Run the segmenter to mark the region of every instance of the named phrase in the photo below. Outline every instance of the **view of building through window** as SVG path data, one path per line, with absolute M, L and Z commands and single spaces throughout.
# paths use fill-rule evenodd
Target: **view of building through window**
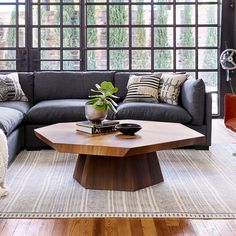
M 139 71 L 151 72 L 156 71 L 186 71 L 196 78 L 201 78 L 205 81 L 207 90 L 215 94 L 214 99 L 215 103 L 213 112 L 217 114 L 218 70 L 219 4 L 218 0 L 175 0 L 89 0 L 81 2 L 77 0 L 33 0 L 29 1 L 21 0 L 0 0 L 0 70 L 9 71 L 19 70 L 18 62 L 22 59 L 18 57 L 20 49 L 26 49 L 26 53 L 34 56 L 34 63 L 28 64 L 28 70 L 106 70 Z

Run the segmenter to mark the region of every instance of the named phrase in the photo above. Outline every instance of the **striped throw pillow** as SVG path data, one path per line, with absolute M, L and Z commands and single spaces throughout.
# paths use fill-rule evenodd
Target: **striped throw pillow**
M 158 103 L 158 97 L 159 85 L 161 76 L 161 72 L 156 74 L 146 75 L 137 76 L 139 75 L 130 75 L 129 80 L 127 86 L 128 91 L 125 99 L 124 102 L 145 102 Z
M 12 74 L 4 75 L 0 75 L 0 101 L 14 100 L 23 101 L 28 101 L 28 100 L 23 91 L 19 82 L 18 74 L 16 73 L 10 73 Z

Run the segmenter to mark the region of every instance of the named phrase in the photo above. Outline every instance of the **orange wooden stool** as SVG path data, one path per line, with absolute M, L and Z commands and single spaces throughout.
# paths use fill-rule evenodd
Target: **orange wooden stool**
M 236 94 L 225 94 L 224 99 L 224 123 L 226 127 L 234 132 L 236 132 Z M 236 153 L 233 153 L 234 156 L 236 156 Z
M 236 94 L 225 94 L 224 99 L 224 120 L 225 126 L 229 129 L 230 129 L 235 132 L 236 132 Z

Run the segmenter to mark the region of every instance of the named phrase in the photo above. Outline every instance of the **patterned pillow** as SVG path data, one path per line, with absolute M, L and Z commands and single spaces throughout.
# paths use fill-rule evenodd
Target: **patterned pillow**
M 181 86 L 188 77 L 188 74 L 162 74 L 160 85 L 160 101 L 165 102 L 169 104 L 178 105 L 178 101 L 180 92 Z
M 19 82 L 18 74 L 16 73 L 10 73 L 12 74 L 4 75 L 0 75 L 0 101 L 14 100 L 27 101 L 29 101 L 28 100 L 23 91 Z
M 159 85 L 161 74 L 162 73 L 157 73 L 159 74 L 145 75 L 139 75 L 141 76 L 135 75 L 130 75 L 129 80 L 127 86 L 128 91 L 125 99 L 124 102 L 145 102 L 158 103 L 158 95 Z

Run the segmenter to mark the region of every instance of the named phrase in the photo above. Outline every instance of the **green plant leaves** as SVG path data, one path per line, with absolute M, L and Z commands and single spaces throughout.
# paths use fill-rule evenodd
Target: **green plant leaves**
M 111 82 L 103 81 L 100 86 L 100 89 L 99 90 L 103 92 L 111 95 L 112 94 L 118 92 L 118 88 L 113 86 L 113 84 Z
M 116 100 L 118 97 L 112 94 L 118 92 L 118 88 L 113 86 L 112 82 L 104 81 L 99 85 L 100 84 L 95 84 L 95 86 L 97 89 L 98 90 L 91 89 L 92 92 L 100 93 L 100 94 L 88 96 L 91 98 L 87 103 L 87 104 L 94 105 L 96 109 L 101 111 L 104 110 L 109 109 L 115 112 L 116 112 L 116 108 L 115 107 L 119 105 L 113 101 L 114 97 Z

